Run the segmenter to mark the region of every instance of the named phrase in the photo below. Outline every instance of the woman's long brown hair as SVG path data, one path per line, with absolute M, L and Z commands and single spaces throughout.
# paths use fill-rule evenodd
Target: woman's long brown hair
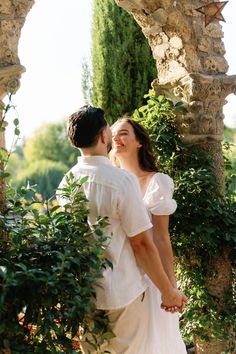
M 135 136 L 137 140 L 141 145 L 141 146 L 138 151 L 138 157 L 140 166 L 144 171 L 153 172 L 158 172 L 158 168 L 156 164 L 153 152 L 152 145 L 149 135 L 145 128 L 140 124 L 132 119 L 128 117 L 124 117 L 120 118 L 115 122 L 111 128 L 114 127 L 117 123 L 121 122 L 125 122 L 129 123 L 132 127 L 134 131 Z

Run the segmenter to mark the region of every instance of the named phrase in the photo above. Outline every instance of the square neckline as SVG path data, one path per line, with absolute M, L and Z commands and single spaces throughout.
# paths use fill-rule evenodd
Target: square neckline
M 159 175 L 159 172 L 156 172 L 150 177 L 149 182 L 147 186 L 146 190 L 142 198 L 144 199 L 142 200 L 144 200 L 150 187 L 151 183 L 154 178 L 154 175 L 155 177 L 158 173 Z

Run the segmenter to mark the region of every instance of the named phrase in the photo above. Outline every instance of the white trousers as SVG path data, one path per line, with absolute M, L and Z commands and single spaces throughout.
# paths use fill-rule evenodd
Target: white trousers
M 157 300 L 156 288 L 150 286 L 147 290 L 126 307 L 114 310 L 108 310 L 107 313 L 111 329 L 115 335 L 109 342 L 105 341 L 100 345 L 100 351 L 96 351 L 87 343 L 82 344 L 83 354 L 95 354 L 107 351 L 113 354 L 186 354 L 186 350 L 179 331 L 178 315 L 167 313 L 160 308 L 160 299 Z
M 161 354 L 152 347 L 152 341 L 150 337 L 149 322 L 150 324 L 150 305 L 149 292 L 142 294 L 126 307 L 114 310 L 108 310 L 107 313 L 111 329 L 116 336 L 108 342 L 102 342 L 100 349 L 101 352 L 108 351 L 112 354 Z M 87 354 L 95 354 L 99 353 L 86 343 L 82 345 L 83 352 Z

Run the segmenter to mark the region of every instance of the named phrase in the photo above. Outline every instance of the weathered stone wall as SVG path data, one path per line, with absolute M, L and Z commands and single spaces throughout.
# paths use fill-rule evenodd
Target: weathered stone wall
M 117 4 L 131 13 L 139 24 L 148 40 L 157 63 L 158 77 L 153 84 L 156 91 L 168 94 L 175 100 L 183 100 L 188 107 L 188 115 L 179 119 L 179 125 L 184 139 L 191 142 L 220 141 L 223 137 L 223 107 L 225 103 L 225 99 L 231 92 L 236 93 L 236 77 L 224 75 L 229 67 L 224 57 L 225 51 L 222 39 L 223 33 L 220 24 L 216 21 L 204 27 L 204 16 L 195 9 L 206 4 L 208 0 L 191 1 L 183 0 L 116 0 Z M 18 87 L 17 81 L 24 69 L 20 64 L 18 56 L 18 44 L 21 30 L 26 16 L 33 4 L 34 0 L 1 0 L 0 7 L 0 101 L 11 85 Z
M 198 7 L 208 3 L 210 1 L 164 0 L 141 1 L 117 0 L 118 4 L 131 12 L 142 28 L 143 32 L 147 38 L 153 51 L 153 55 L 157 62 L 158 70 L 158 77 L 160 84 L 168 83 L 184 76 L 191 72 L 197 72 L 207 74 L 224 73 L 228 70 L 228 65 L 224 57 L 225 51 L 222 40 L 223 34 L 221 27 L 218 22 L 212 23 L 206 27 L 204 25 L 204 16 L 195 10 Z
M 34 0 L 1 0 L 0 7 L 0 66 L 18 65 L 20 64 L 18 56 L 18 45 L 21 29 L 25 21 L 26 16 L 29 11 L 34 3 Z
M 118 4 L 132 14 L 141 27 L 150 45 L 157 64 L 158 78 L 152 83 L 157 94 L 163 93 L 169 96 L 175 101 L 183 100 L 189 113 L 178 117 L 177 122 L 184 141 L 194 144 L 194 148 L 206 151 L 215 162 L 215 175 L 219 183 L 219 191 L 224 194 L 224 167 L 221 143 L 223 136 L 223 107 L 225 103 L 225 98 L 231 93 L 236 94 L 236 76 L 226 76 L 228 65 L 224 57 L 225 51 L 224 45 L 222 40 L 223 34 L 220 23 L 216 20 L 205 27 L 205 17 L 195 9 L 210 3 L 210 0 L 198 0 L 194 1 L 184 0 L 115 0 Z M 214 279 L 206 279 L 206 285 L 213 301 L 219 297 L 222 308 L 227 308 L 225 301 L 225 290 L 232 288 L 231 264 L 229 260 L 227 250 L 222 248 L 222 258 L 213 259 L 209 267 L 214 270 Z M 219 354 L 226 350 L 228 343 L 216 338 L 206 342 L 196 337 L 196 354 Z
M 18 45 L 21 29 L 25 21 L 26 15 L 34 3 L 34 0 L 1 0 L 0 3 L 0 102 L 8 92 L 15 92 L 19 86 L 19 81 L 21 74 L 24 70 L 24 67 L 20 65 L 20 62 L 18 56 Z M 4 209 L 5 191 L 4 180 L 0 178 L 0 209 Z M 5 146 L 4 132 L 0 132 L 0 148 L 4 148 Z M 1 111 L 0 113 L 0 121 L 2 118 Z
M 0 101 L 3 99 L 7 92 L 14 90 L 16 90 L 19 85 L 19 79 L 21 74 L 24 70 L 24 67 L 20 65 L 20 62 L 18 56 L 18 44 L 20 36 L 21 30 L 24 24 L 26 16 L 28 12 L 34 4 L 34 0 L 1 0 L 0 5 Z M 0 133 L 0 147 L 4 146 L 4 138 L 2 133 Z
M 191 1 L 183 0 L 116 0 L 119 5 L 131 13 L 139 24 L 148 40 L 157 63 L 158 77 L 154 82 L 154 87 L 157 92 L 163 92 L 168 95 L 174 100 L 184 100 L 189 112 L 187 116 L 180 118 L 179 125 L 185 141 L 196 143 L 206 141 L 215 142 L 223 140 L 223 107 L 225 103 L 225 98 L 231 93 L 236 93 L 236 76 L 227 76 L 228 65 L 224 56 L 225 52 L 222 27 L 217 20 L 205 27 L 205 17 L 195 9 L 210 3 L 208 0 Z
M 7 91 L 12 90 L 14 85 L 14 91 L 18 85 L 17 81 L 20 77 L 20 74 L 24 71 L 24 67 L 20 65 L 20 62 L 18 56 L 18 44 L 22 27 L 23 27 L 25 20 L 27 14 L 34 2 L 33 0 L 1 0 L 0 5 L 0 100 L 3 98 Z

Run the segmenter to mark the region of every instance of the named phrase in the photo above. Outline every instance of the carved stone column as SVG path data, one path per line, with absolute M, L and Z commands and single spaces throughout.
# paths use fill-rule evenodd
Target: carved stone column
M 222 40 L 223 34 L 221 26 L 218 22 L 214 22 L 205 27 L 204 22 L 204 16 L 195 10 L 195 9 L 210 2 L 206 0 L 193 1 L 181 0 L 115 0 L 119 5 L 132 14 L 141 27 L 150 45 L 157 64 L 158 77 L 153 84 L 155 89 L 158 93 L 163 91 L 175 100 L 183 99 L 189 110 L 187 127 L 185 126 L 186 120 L 181 126 L 185 141 L 196 143 L 211 142 L 220 142 L 223 138 L 223 114 L 222 110 L 227 94 L 236 93 L 236 76 L 227 76 L 228 65 L 224 57 L 225 51 Z
M 5 95 L 9 92 L 16 91 L 19 86 L 19 79 L 24 69 L 20 64 L 18 56 L 18 45 L 21 29 L 25 21 L 26 16 L 34 3 L 34 0 L 1 0 L 0 5 L 0 102 L 2 101 Z M 5 199 L 5 189 L 4 180 L 0 178 L 0 210 L 4 209 Z M 0 132 L 0 148 L 5 148 L 4 132 Z M 2 115 L 0 115 L 0 119 L 2 119 Z M 1 170 L 4 166 L 0 166 Z
M 150 45 L 157 64 L 158 78 L 152 83 L 157 94 L 164 93 L 175 101 L 183 100 L 188 111 L 187 115 L 178 118 L 178 126 L 185 142 L 190 142 L 199 150 L 203 149 L 210 154 L 215 162 L 215 174 L 218 180 L 220 193 L 224 193 L 223 155 L 221 145 L 223 138 L 223 107 L 226 102 L 225 98 L 231 93 L 236 94 L 236 76 L 227 76 L 228 65 L 224 57 L 225 51 L 222 39 L 223 35 L 221 25 L 216 20 L 205 27 L 205 16 L 196 11 L 196 8 L 209 4 L 210 0 L 198 0 L 194 1 L 184 0 L 116 0 L 117 4 L 133 15 L 140 26 Z M 215 274 L 214 279 L 205 279 L 208 289 L 213 298 L 218 297 L 224 298 L 225 290 L 232 287 L 231 267 L 226 250 L 222 250 L 222 258 L 212 260 L 211 266 Z M 226 349 L 227 344 L 216 339 L 209 342 L 203 342 L 196 338 L 196 353 L 219 354 Z
M 224 166 L 221 145 L 224 136 L 223 111 L 223 107 L 226 102 L 226 97 L 231 93 L 236 93 L 236 75 L 230 76 L 222 74 L 213 75 L 198 73 L 191 73 L 174 82 L 159 85 L 157 79 L 153 83 L 154 88 L 157 92 L 166 94 L 171 97 L 174 101 L 183 101 L 187 107 L 188 113 L 177 118 L 178 127 L 182 135 L 183 141 L 189 143 L 196 144 L 200 147 L 210 152 L 215 160 L 216 176 L 218 180 L 220 193 L 224 194 Z

